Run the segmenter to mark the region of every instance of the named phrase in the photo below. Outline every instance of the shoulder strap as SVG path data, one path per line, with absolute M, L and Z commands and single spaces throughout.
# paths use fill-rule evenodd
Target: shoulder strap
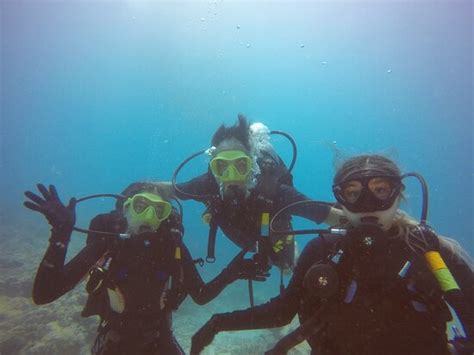
M 264 150 L 261 150 L 257 159 L 257 162 L 261 171 L 261 175 L 260 177 L 264 182 L 266 184 L 270 183 L 277 184 L 275 183 L 288 185 L 293 186 L 293 179 L 292 175 L 279 155 L 275 153 L 273 154 Z

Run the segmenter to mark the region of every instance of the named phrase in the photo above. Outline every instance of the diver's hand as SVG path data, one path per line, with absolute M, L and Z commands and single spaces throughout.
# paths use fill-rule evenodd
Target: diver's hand
M 268 271 L 268 266 L 263 266 L 258 260 L 254 259 L 244 259 L 244 257 L 247 252 L 246 250 L 242 250 L 230 263 L 227 268 L 233 275 L 237 279 L 250 279 L 256 281 L 265 281 L 268 276 L 270 275 Z
M 192 340 L 190 354 L 195 355 L 199 354 L 205 347 L 212 343 L 215 336 L 219 331 L 218 326 L 218 320 L 220 316 L 217 314 L 212 316 L 210 320 L 202 327 L 192 336 Z
M 25 201 L 24 206 L 34 211 L 36 211 L 44 215 L 53 229 L 53 231 L 57 231 L 66 234 L 70 234 L 74 226 L 76 219 L 75 210 L 76 202 L 76 198 L 71 198 L 68 205 L 66 206 L 62 203 L 57 193 L 56 188 L 52 185 L 49 186 L 49 190 L 42 184 L 37 184 L 37 188 L 42 195 L 42 197 L 30 191 L 27 191 L 23 194 L 32 201 Z

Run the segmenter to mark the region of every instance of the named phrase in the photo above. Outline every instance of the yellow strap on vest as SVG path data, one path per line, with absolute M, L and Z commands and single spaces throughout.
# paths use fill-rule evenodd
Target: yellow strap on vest
M 447 267 L 439 252 L 434 251 L 430 251 L 426 253 L 425 252 L 425 257 L 432 271 L 435 272 L 441 269 L 447 269 Z
M 261 236 L 268 237 L 270 232 L 269 227 L 270 219 L 270 215 L 268 212 L 264 212 L 261 216 Z
M 425 254 L 425 258 L 428 263 L 430 268 L 438 282 L 443 292 L 447 292 L 456 289 L 460 289 L 456 281 L 450 271 L 446 265 L 439 252 L 435 251 L 430 251 Z
M 177 260 L 181 260 L 181 249 L 180 247 L 176 247 L 175 252 L 175 259 Z

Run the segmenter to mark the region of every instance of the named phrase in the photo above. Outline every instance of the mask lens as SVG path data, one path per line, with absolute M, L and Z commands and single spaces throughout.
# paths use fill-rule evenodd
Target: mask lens
M 250 162 L 248 158 L 239 158 L 234 161 L 234 165 L 238 171 L 241 175 L 246 175 L 249 173 L 250 169 Z
M 360 198 L 363 188 L 362 182 L 355 180 L 347 182 L 343 187 L 342 192 L 342 196 L 346 202 L 353 204 Z
M 138 196 L 133 199 L 133 201 L 132 206 L 135 212 L 138 214 L 142 213 L 150 204 L 151 201 L 141 196 Z
M 222 159 L 217 158 L 212 161 L 211 168 L 212 172 L 217 176 L 222 176 L 229 165 L 229 161 Z
M 163 220 L 167 218 L 169 216 L 171 209 L 169 203 L 162 201 L 164 202 L 153 202 L 152 205 L 154 207 L 156 215 L 159 220 Z
M 385 201 L 392 197 L 393 189 L 393 181 L 387 178 L 380 177 L 376 177 L 368 181 L 368 188 L 377 199 L 381 201 Z

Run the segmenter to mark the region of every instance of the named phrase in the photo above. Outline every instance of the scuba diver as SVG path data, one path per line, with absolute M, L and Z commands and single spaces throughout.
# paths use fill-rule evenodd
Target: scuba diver
M 115 211 L 98 215 L 91 221 L 89 231 L 74 227 L 76 199 L 72 198 L 67 206 L 62 203 L 54 186 L 50 185 L 48 190 L 43 184 L 37 184 L 40 195 L 27 191 L 24 195 L 30 200 L 23 203 L 26 207 L 44 215 L 52 227 L 48 248 L 37 272 L 33 288 L 33 302 L 38 305 L 52 302 L 75 287 L 84 277 L 88 276 L 86 287 L 88 299 L 81 316 L 99 315 L 101 320 L 95 342 L 91 350 L 93 354 L 185 354 L 172 333 L 172 311 L 176 310 L 189 293 L 197 304 L 204 304 L 215 298 L 227 285 L 240 278 L 251 278 L 258 281 L 264 280 L 265 276 L 255 272 L 256 268 L 254 261 L 243 259 L 244 251 L 238 254 L 222 272 L 206 285 L 199 274 L 192 258 L 182 239 L 184 231 L 180 213 L 173 207 L 167 194 L 156 187 L 138 190 L 128 188 L 118 197 Z M 88 232 L 87 245 L 65 265 L 66 254 L 73 229 Z
M 202 218 L 210 225 L 207 260 L 212 263 L 215 259 L 214 246 L 218 227 L 235 244 L 241 248 L 257 251 L 254 258 L 260 262 L 263 270 L 275 265 L 282 271 L 292 271 L 295 260 L 295 242 L 292 234 L 275 236 L 268 233 L 268 223 L 276 211 L 289 204 L 302 202 L 295 208 L 296 214 L 320 223 L 327 223 L 331 225 L 338 223 L 343 212 L 325 203 L 304 204 L 311 200 L 296 190 L 293 186 L 291 171 L 296 159 L 296 144 L 288 134 L 278 131 L 271 131 L 261 123 L 249 124 L 244 115 L 239 115 L 237 123 L 232 127 L 221 126 L 212 137 L 210 149 L 196 153 L 184 161 L 176 170 L 173 177 L 173 188 L 175 196 L 184 200 L 191 199 L 203 202 L 207 208 Z M 176 183 L 176 177 L 184 165 L 204 152 L 209 155 L 210 160 L 207 172 L 185 183 Z M 280 134 L 289 139 L 293 146 L 293 161 L 288 168 L 272 147 L 269 134 Z M 290 217 L 279 219 L 280 227 L 290 230 Z M 154 183 L 135 183 L 139 185 Z M 166 183 L 157 182 L 158 186 Z
M 198 354 L 210 343 L 218 332 L 279 327 L 289 324 L 295 315 L 299 314 L 300 326 L 282 339 L 267 354 L 286 354 L 292 347 L 305 340 L 309 343 L 313 354 L 324 355 L 368 354 L 419 355 L 472 354 L 474 349 L 474 277 L 472 260 L 456 241 L 438 235 L 426 224 L 427 204 L 427 187 L 422 177 L 414 173 L 401 174 L 399 168 L 390 160 L 380 155 L 362 155 L 347 160 L 335 174 L 333 189 L 336 199 L 342 206 L 348 220 L 347 228 L 334 228 L 327 230 L 312 230 L 320 236 L 310 241 L 302 252 L 288 286 L 283 293 L 264 304 L 245 310 L 216 314 L 193 336 L 191 354 Z M 398 208 L 405 189 L 401 179 L 407 176 L 419 177 L 424 192 L 423 211 L 420 225 Z M 449 342 L 446 330 L 447 324 L 452 318 L 446 301 L 456 313 L 464 331 L 464 335 L 454 326 L 454 339 Z

